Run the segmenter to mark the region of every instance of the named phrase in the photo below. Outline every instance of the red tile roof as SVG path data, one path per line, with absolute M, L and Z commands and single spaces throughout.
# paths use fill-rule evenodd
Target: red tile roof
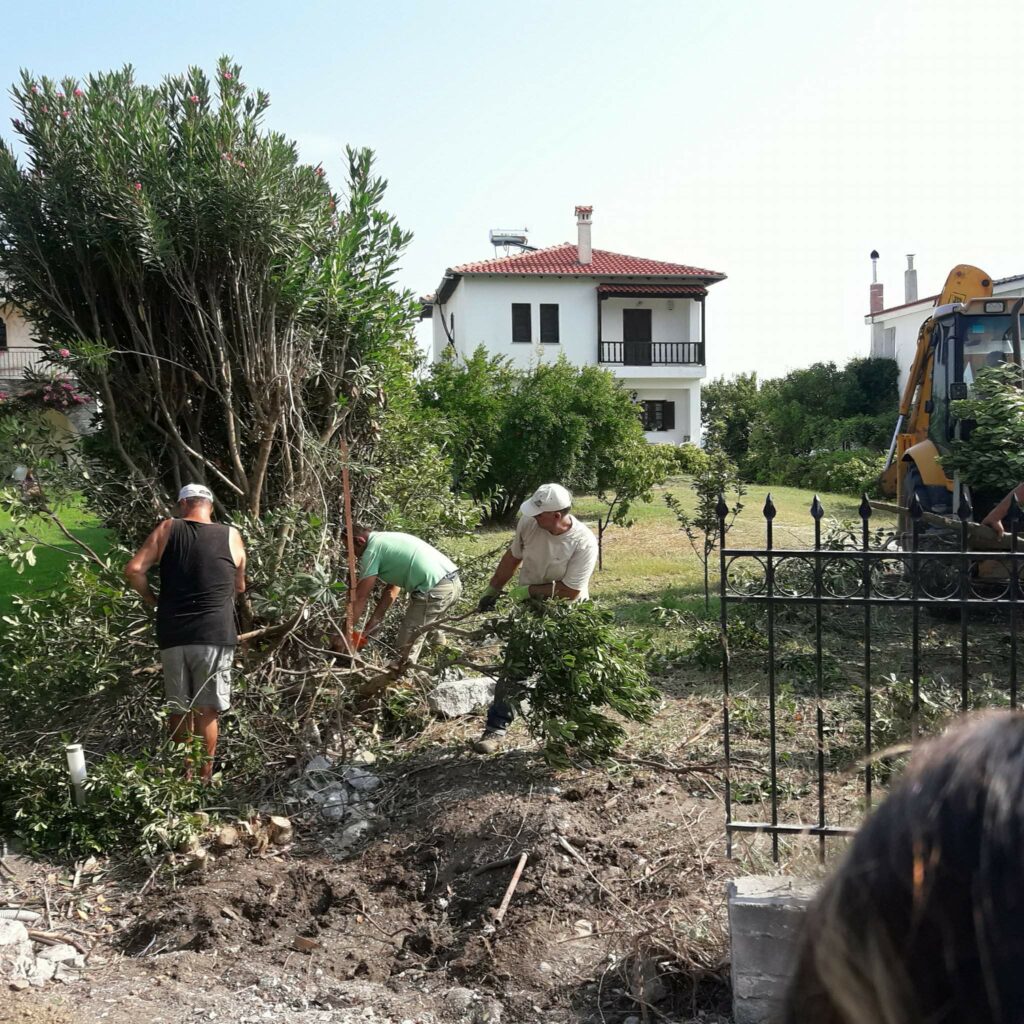
M 721 272 L 645 258 L 633 257 L 599 249 L 592 249 L 592 263 L 583 266 L 577 262 L 577 246 L 571 242 L 539 250 L 465 264 L 451 268 L 454 274 L 572 275 L 605 277 L 610 276 L 656 276 L 693 277 L 719 280 L 725 277 Z
M 604 295 L 629 296 L 694 297 L 703 297 L 708 293 L 702 285 L 644 284 L 622 283 L 624 284 L 601 284 L 597 286 L 597 293 Z

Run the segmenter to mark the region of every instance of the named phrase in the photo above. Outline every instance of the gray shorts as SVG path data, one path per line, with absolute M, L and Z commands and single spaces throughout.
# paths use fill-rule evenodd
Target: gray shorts
M 230 684 L 235 648 L 231 646 L 200 644 L 193 644 L 162 649 L 161 654 L 165 686 L 165 696 L 172 712 L 180 714 L 195 708 L 212 708 L 224 712 L 230 707 Z

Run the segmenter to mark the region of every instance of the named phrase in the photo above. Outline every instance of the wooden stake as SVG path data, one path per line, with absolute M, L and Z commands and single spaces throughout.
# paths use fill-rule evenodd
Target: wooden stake
M 513 894 L 517 886 L 528 859 L 528 852 L 523 852 L 520 856 L 517 866 L 501 903 L 495 914 L 494 919 L 495 923 L 500 923 L 506 913 Z
M 342 477 L 344 504 L 344 517 L 349 568 L 349 592 L 346 604 L 346 632 L 344 640 L 346 646 L 350 648 L 350 653 L 355 653 L 351 648 L 351 638 L 354 627 L 352 612 L 352 602 L 355 597 L 357 581 L 354 539 L 352 532 L 353 524 L 351 492 L 349 474 L 349 447 L 343 435 L 338 442 L 342 458 Z

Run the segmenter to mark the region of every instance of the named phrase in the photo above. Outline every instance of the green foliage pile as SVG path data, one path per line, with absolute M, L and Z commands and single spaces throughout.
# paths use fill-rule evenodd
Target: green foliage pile
M 1024 479 L 1024 393 L 1021 389 L 1021 370 L 1009 364 L 981 369 L 973 384 L 971 398 L 951 403 L 951 412 L 969 427 L 961 432 L 963 438 L 951 441 L 950 451 L 942 456 L 943 467 L 947 474 L 960 473 L 963 481 L 974 489 L 979 489 L 1000 497 Z
M 421 401 L 450 429 L 454 488 L 486 506 L 491 518 L 508 519 L 541 483 L 556 480 L 580 494 L 617 489 L 623 452 L 644 440 L 637 407 L 612 373 L 600 367 L 574 367 L 563 358 L 525 370 L 516 370 L 505 356 L 489 356 L 482 346 L 464 361 L 451 356 L 434 365 L 420 387 Z
M 649 721 L 655 710 L 659 692 L 649 684 L 645 660 L 646 644 L 615 627 L 611 615 L 591 603 L 554 601 L 546 603 L 530 602 L 491 624 L 495 632 L 505 643 L 505 658 L 500 674 L 510 688 L 509 703 L 522 715 L 532 735 L 545 740 L 548 759 L 561 765 L 580 757 L 597 762 L 607 759 L 625 738 L 624 728 L 601 710 L 605 708 L 630 721 Z
M 702 416 L 706 437 L 726 452 L 746 480 L 763 484 L 781 484 L 815 490 L 855 493 L 873 489 L 898 413 L 898 370 L 894 361 L 883 359 L 853 359 L 841 370 L 833 363 L 819 363 L 758 384 L 754 374 L 710 381 L 702 389 Z
M 99 759 L 89 759 L 84 805 L 79 806 L 74 798 L 66 764 L 61 756 L 53 754 L 43 757 L 11 757 L 0 753 L 0 835 L 16 836 L 27 853 L 63 856 L 72 859 L 92 853 L 119 851 L 150 856 L 172 850 L 201 830 L 196 810 L 209 793 L 201 782 L 183 778 L 180 758 L 160 752 L 129 757 L 111 753 Z

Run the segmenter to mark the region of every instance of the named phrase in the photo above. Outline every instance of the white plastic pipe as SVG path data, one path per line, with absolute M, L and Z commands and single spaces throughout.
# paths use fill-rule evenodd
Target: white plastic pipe
M 86 764 L 83 750 L 81 744 L 70 744 L 65 747 L 67 762 L 72 784 L 75 791 L 76 802 L 80 805 L 84 804 L 85 800 L 84 784 L 87 778 Z

